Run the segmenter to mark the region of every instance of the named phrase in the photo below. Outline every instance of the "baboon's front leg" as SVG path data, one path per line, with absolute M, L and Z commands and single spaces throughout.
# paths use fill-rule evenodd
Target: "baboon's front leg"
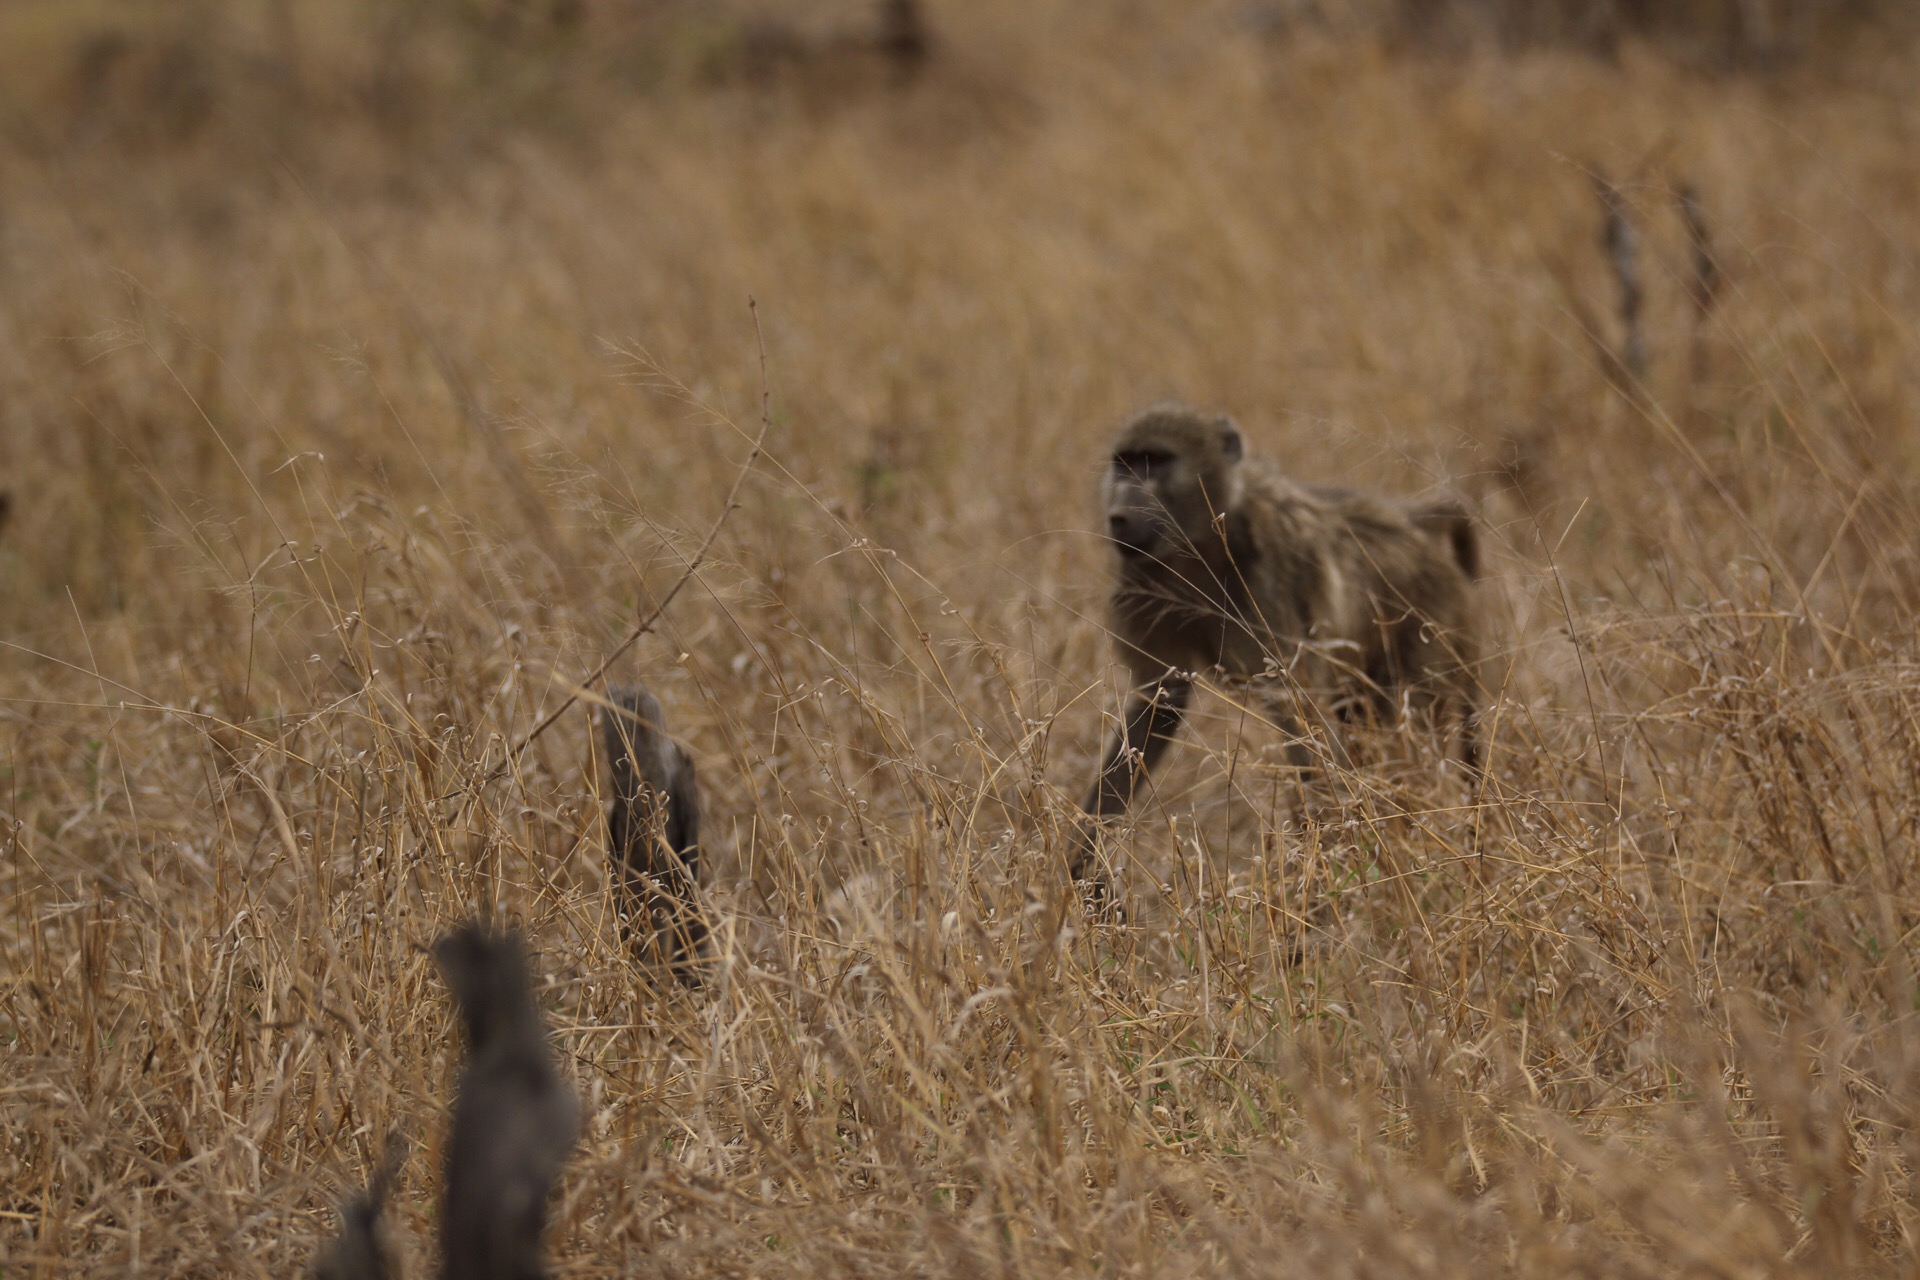
M 1190 681 L 1169 678 L 1131 692 L 1123 727 L 1105 753 L 1099 774 L 1082 807 L 1091 820 L 1082 826 L 1070 869 L 1076 881 L 1090 877 L 1098 823 L 1125 812 L 1143 780 L 1159 760 L 1179 730 L 1191 693 Z

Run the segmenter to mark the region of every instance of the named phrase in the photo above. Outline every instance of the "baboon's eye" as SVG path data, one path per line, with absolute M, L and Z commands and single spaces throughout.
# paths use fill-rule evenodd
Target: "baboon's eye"
M 1141 479 L 1151 479 L 1167 470 L 1174 460 L 1174 454 L 1163 450 L 1147 449 L 1117 451 L 1112 462 L 1116 471 L 1128 472 Z

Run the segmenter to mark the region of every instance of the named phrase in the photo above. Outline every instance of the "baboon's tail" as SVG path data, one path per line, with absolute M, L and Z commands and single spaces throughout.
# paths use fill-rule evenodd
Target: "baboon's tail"
M 610 687 L 609 700 L 617 710 L 602 716 L 603 735 L 613 783 L 609 819 L 609 844 L 614 855 L 625 861 L 653 861 L 646 844 L 647 828 L 646 805 L 664 805 L 663 832 L 666 842 L 693 871 L 698 871 L 699 800 L 692 762 L 678 744 L 667 735 L 658 701 L 642 687 Z
M 612 783 L 607 815 L 608 848 L 616 883 L 645 924 L 628 932 L 629 940 L 660 950 L 685 982 L 698 981 L 694 964 L 709 935 L 695 898 L 700 864 L 700 803 L 693 761 L 665 732 L 660 707 L 652 695 L 637 686 L 609 688 L 610 708 L 602 715 L 602 730 Z
M 445 1145 L 439 1228 L 442 1280 L 546 1277 L 541 1241 L 551 1191 L 578 1134 L 578 1097 L 556 1068 L 545 1019 L 533 995 L 524 943 L 517 933 L 499 933 L 471 921 L 439 939 L 431 948 L 469 1033 Z
M 383 1232 L 382 1218 L 392 1187 L 406 1156 L 409 1144 L 399 1128 L 389 1132 L 383 1158 L 364 1191 L 348 1198 L 340 1206 L 341 1227 L 338 1233 L 323 1243 L 308 1271 L 313 1280 L 391 1280 L 397 1270 Z
M 1461 570 L 1470 579 L 1479 577 L 1481 562 L 1477 523 L 1464 502 L 1454 494 L 1445 493 L 1416 504 L 1411 513 L 1415 524 L 1444 540 Z
M 309 1267 L 308 1274 L 313 1280 L 390 1280 L 392 1270 L 381 1236 L 381 1206 L 375 1202 L 370 1192 L 362 1192 L 343 1201 L 339 1209 L 341 1224 L 338 1233 L 324 1241 Z
M 612 784 L 607 818 L 610 855 L 624 863 L 642 854 L 645 820 L 639 811 L 646 800 L 646 789 L 662 781 L 656 742 L 662 732 L 660 706 L 651 694 L 640 687 L 613 687 L 608 689 L 610 708 L 601 715 L 602 736 Z

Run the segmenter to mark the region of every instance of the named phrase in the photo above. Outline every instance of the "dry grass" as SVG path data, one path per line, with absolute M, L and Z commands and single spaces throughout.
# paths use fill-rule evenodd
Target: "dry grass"
M 995 0 L 939 7 L 940 57 L 916 85 L 798 62 L 757 83 L 718 73 L 738 32 L 665 17 L 649 59 L 501 102 L 426 55 L 395 97 L 356 95 L 380 48 L 296 5 L 299 40 L 244 26 L 177 120 L 118 56 L 74 105 L 85 9 L 11 8 L 10 140 L 0 152 L 0 472 L 15 501 L 0 543 L 0 1268 L 17 1275 L 291 1275 L 396 1123 L 418 1140 L 396 1194 L 416 1276 L 425 1273 L 457 1035 L 423 943 L 473 911 L 523 926 L 585 1108 L 551 1243 L 560 1275 L 1910 1275 L 1920 1266 L 1914 844 L 1920 825 L 1919 537 L 1920 112 L 1909 51 L 1769 81 L 1693 79 L 1630 47 L 1614 66 L 1556 54 L 1427 64 L 1339 32 L 1266 39 L 1224 5 L 1194 18 Z M 1294 814 L 1273 736 L 1215 697 L 1118 847 L 1132 923 L 1090 929 L 1065 887 L 1066 827 L 1116 700 L 1098 619 L 1106 567 L 1088 496 L 1111 423 L 1169 393 L 1227 409 L 1296 474 L 1410 491 L 1445 476 L 1476 492 L 1488 519 L 1492 782 L 1477 811 L 1428 743 L 1385 739 L 1318 822 Z M 749 454 L 763 391 L 750 294 L 764 328 L 772 429 L 706 562 L 621 669 L 656 689 L 702 771 L 725 963 L 697 995 L 626 960 L 612 924 L 587 716 L 572 710 L 495 779 L 508 747 L 561 702 L 682 574 Z M 1610 387 L 1611 293 L 1586 165 L 1607 170 L 1641 224 L 1649 365 L 1644 389 Z M 1697 345 L 1679 185 L 1699 188 L 1725 278 Z

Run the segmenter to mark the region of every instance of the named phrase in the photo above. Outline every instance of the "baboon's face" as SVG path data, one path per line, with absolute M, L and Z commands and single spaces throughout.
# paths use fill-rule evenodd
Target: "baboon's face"
M 1229 419 L 1204 417 L 1182 410 L 1155 409 L 1138 416 L 1121 431 L 1101 485 L 1109 540 L 1125 562 L 1194 554 L 1220 537 L 1215 521 L 1238 501 L 1238 467 L 1244 451 L 1239 431 Z

